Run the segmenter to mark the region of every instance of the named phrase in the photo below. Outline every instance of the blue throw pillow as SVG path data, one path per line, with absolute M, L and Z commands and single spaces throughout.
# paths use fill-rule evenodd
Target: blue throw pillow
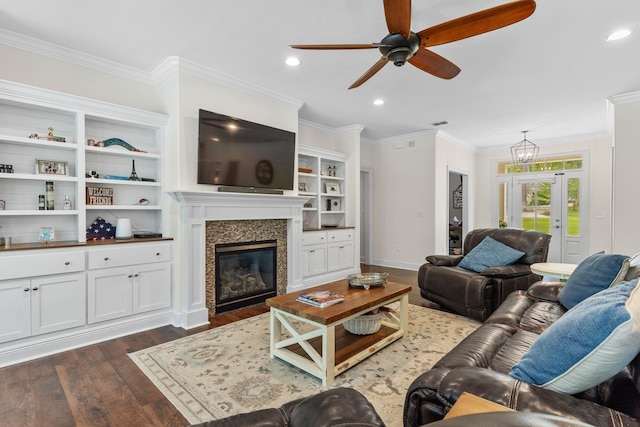
M 509 375 L 519 380 L 559 392 L 573 394 L 581 392 L 602 383 L 619 372 L 634 359 L 640 350 L 640 287 L 637 279 L 633 281 L 626 281 L 593 295 L 580 303 L 566 313 L 540 335 L 521 359 L 512 369 Z
M 472 271 L 481 272 L 488 268 L 508 265 L 513 263 L 522 257 L 525 253 L 517 250 L 497 241 L 491 237 L 487 236 L 475 247 L 467 254 L 462 259 L 458 266 Z
M 623 255 L 611 254 L 607 255 L 603 251 L 590 256 L 584 260 L 578 265 L 565 284 L 558 295 L 558 299 L 560 303 L 569 309 L 573 307 L 585 299 L 624 280 L 629 267 L 629 257 Z

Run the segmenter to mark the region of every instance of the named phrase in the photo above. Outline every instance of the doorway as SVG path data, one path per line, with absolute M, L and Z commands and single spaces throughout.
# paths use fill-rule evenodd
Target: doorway
M 584 193 L 582 176 L 581 172 L 564 171 L 566 172 L 546 172 L 531 174 L 521 174 L 505 178 L 499 185 L 500 196 L 499 201 L 502 207 L 502 213 L 499 217 L 499 226 L 507 226 L 546 233 L 552 236 L 549 248 L 548 262 L 579 263 L 583 258 L 586 237 L 583 231 L 587 229 L 585 222 L 586 218 L 584 214 L 586 207 L 582 202 Z
M 467 191 L 467 182 L 468 175 L 457 171 L 450 170 L 448 176 L 449 199 L 448 208 L 448 236 L 449 240 L 448 247 L 448 252 L 453 255 L 462 254 L 463 239 L 466 234 L 467 220 L 467 202 L 468 198 Z
M 360 173 L 360 258 L 360 262 L 369 265 L 373 265 L 373 238 L 372 234 L 373 226 L 373 200 L 372 196 L 373 192 L 373 174 L 372 170 L 364 169 Z

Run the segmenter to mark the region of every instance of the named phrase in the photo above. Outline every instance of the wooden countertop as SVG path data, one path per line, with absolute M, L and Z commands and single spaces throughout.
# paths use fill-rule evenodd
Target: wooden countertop
M 127 243 L 140 243 L 158 241 L 170 241 L 174 238 L 159 237 L 161 238 L 143 238 L 121 239 L 108 239 L 83 242 L 73 241 L 55 241 L 48 243 L 33 242 L 27 243 L 13 243 L 7 248 L 0 246 L 0 252 L 7 252 L 38 249 L 53 249 L 69 247 L 86 247 L 118 244 Z

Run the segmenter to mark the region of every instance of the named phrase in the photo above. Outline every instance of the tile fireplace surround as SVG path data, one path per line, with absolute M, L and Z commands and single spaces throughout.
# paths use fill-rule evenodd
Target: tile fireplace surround
M 302 207 L 307 198 L 295 196 L 271 195 L 247 193 L 189 192 L 174 192 L 170 195 L 180 203 L 181 247 L 176 249 L 179 259 L 179 280 L 181 292 L 181 301 L 179 326 L 188 329 L 208 323 L 208 315 L 206 283 L 207 271 L 207 222 L 218 221 L 284 219 L 286 223 L 287 275 L 286 292 L 302 289 L 302 279 L 299 259 L 301 248 L 302 226 Z

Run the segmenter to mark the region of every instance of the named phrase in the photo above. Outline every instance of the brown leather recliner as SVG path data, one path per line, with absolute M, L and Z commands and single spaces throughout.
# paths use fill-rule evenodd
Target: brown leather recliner
M 541 232 L 507 228 L 487 228 L 473 230 L 466 235 L 463 246 L 463 254 L 467 254 L 487 236 L 525 253 L 516 263 L 510 265 L 490 268 L 479 273 L 458 267 L 458 263 L 463 259 L 464 255 L 433 255 L 426 258 L 427 262 L 420 267 L 418 274 L 418 282 L 422 296 L 448 310 L 481 321 L 485 321 L 512 291 L 525 290 L 534 283 L 541 280 L 541 276 L 532 273 L 529 266 L 534 263 L 546 262 L 551 236 Z

